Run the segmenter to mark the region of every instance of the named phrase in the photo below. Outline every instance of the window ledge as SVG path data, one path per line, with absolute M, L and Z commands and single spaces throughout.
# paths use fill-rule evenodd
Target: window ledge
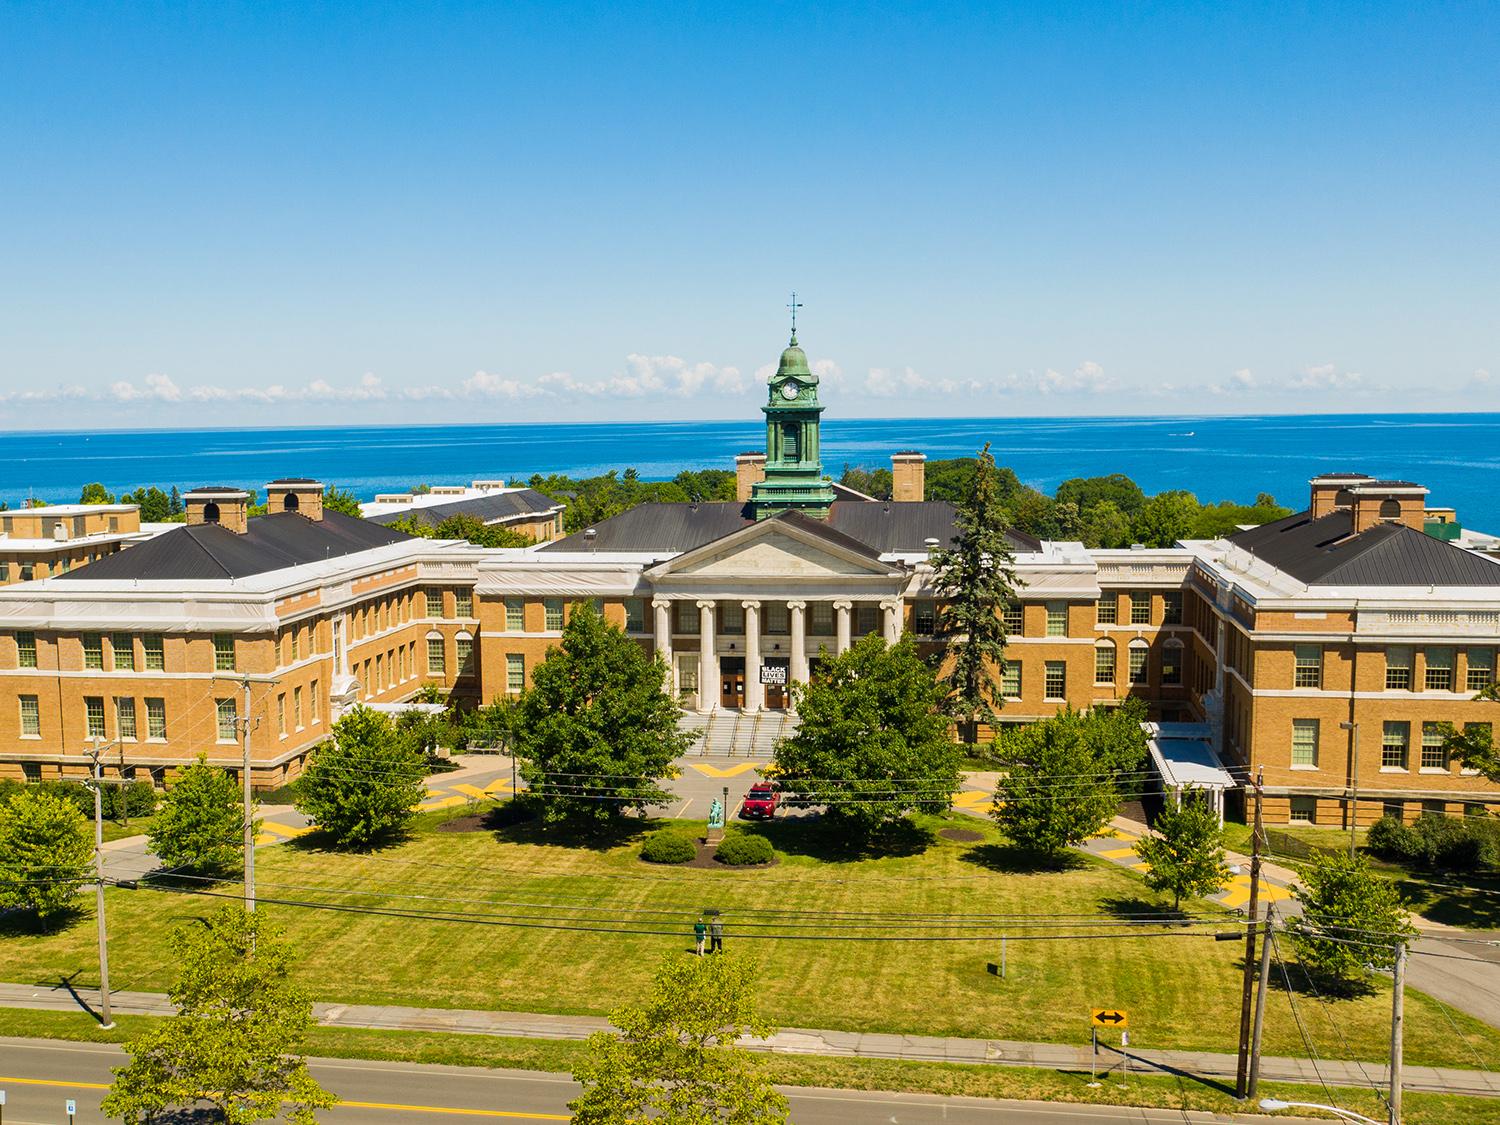
M 1294 771 L 1309 772 L 1316 772 L 1321 768 L 1314 764 L 1310 765 L 1306 764 L 1292 764 L 1289 768 Z
M 39 734 L 23 734 L 19 735 L 20 739 L 28 741 L 41 741 L 43 737 Z
M 1441 767 L 1424 767 L 1419 768 L 1420 774 L 1437 775 L 1447 775 L 1451 772 L 1449 769 Z
M 1388 766 L 1381 766 L 1379 772 L 1384 773 L 1406 773 L 1410 771 L 1406 767 Z

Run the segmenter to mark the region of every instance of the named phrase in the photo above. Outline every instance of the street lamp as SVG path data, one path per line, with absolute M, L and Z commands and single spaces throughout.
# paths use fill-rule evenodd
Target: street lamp
M 1291 1108 L 1314 1109 L 1335 1114 L 1342 1120 L 1370 1125 L 1380 1125 L 1380 1123 L 1366 1116 L 1334 1106 L 1316 1103 L 1293 1102 L 1272 1098 L 1262 1098 L 1258 1104 L 1260 1109 L 1269 1112 L 1273 1112 Z
M 1346 721 L 1339 724 L 1340 729 L 1350 732 L 1351 743 L 1350 802 L 1349 808 L 1350 826 L 1350 858 L 1354 860 L 1356 853 L 1358 778 L 1359 758 L 1359 722 Z

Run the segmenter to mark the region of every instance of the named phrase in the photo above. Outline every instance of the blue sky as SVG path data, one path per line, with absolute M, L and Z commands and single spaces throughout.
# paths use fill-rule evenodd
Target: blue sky
M 0 428 L 729 417 L 753 414 L 785 334 L 787 290 L 800 292 L 803 342 L 826 379 L 825 402 L 846 416 L 1500 409 L 1500 9 L 1493 4 L 964 5 L 160 4 L 7 4 L 0 8 L 0 147 Z

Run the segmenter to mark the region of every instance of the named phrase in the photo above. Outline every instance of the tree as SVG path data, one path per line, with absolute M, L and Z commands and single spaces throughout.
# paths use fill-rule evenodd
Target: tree
M 1128 546 L 1131 542 L 1132 531 L 1129 518 L 1114 502 L 1106 500 L 1098 503 L 1084 513 L 1080 520 L 1079 535 L 1085 546 L 1094 549 L 1101 548 L 1114 549 Z
M 342 490 L 333 485 L 327 485 L 322 498 L 323 508 L 356 518 L 363 518 L 359 500 L 352 491 Z
M 250 913 L 235 903 L 220 908 L 204 919 L 187 922 L 172 933 L 171 946 L 180 974 L 169 995 L 178 1011 L 125 1043 L 131 1062 L 114 1070 L 115 1079 L 101 1105 L 105 1115 L 133 1124 L 150 1122 L 167 1109 L 209 1101 L 228 1125 L 248 1125 L 284 1114 L 295 1125 L 313 1125 L 316 1109 L 333 1107 L 339 1099 L 321 1088 L 308 1071 L 303 1049 L 312 1021 L 311 1000 L 291 983 L 291 948 L 264 912 Z
M 890 468 L 880 467 L 872 468 L 851 466 L 845 463 L 839 483 L 873 498 L 883 500 L 889 500 L 893 492 L 893 474 Z
M 1072 502 L 1085 514 L 1102 503 L 1108 503 L 1128 516 L 1137 512 L 1147 502 L 1141 487 L 1125 474 L 1116 473 L 1110 475 L 1085 478 L 1073 478 L 1063 481 L 1056 490 L 1055 499 L 1060 502 Z
M 1172 893 L 1174 910 L 1179 909 L 1182 897 L 1201 897 L 1216 893 L 1224 887 L 1229 877 L 1225 863 L 1224 834 L 1218 815 L 1200 795 L 1188 789 L 1175 804 L 1170 800 L 1153 825 L 1154 834 L 1143 836 L 1136 844 L 1136 853 L 1147 866 L 1145 881 L 1154 891 Z
M 170 490 L 168 510 L 169 518 L 174 519 L 185 515 L 185 505 L 177 486 L 173 485 Z
M 1468 724 L 1461 730 L 1445 722 L 1440 728 L 1444 738 L 1444 747 L 1450 759 L 1455 760 L 1465 769 L 1476 770 L 1492 783 L 1500 783 L 1500 750 L 1494 743 L 1491 723 Z M 1483 689 L 1473 697 L 1475 701 L 1500 702 L 1500 681 Z
M 598 1032 L 588 1039 L 588 1055 L 572 1073 L 584 1090 L 570 1105 L 575 1125 L 634 1125 L 648 1120 L 663 1125 L 777 1125 L 787 1121 L 787 1102 L 761 1073 L 748 1051 L 736 1045 L 743 1034 L 765 1039 L 775 1031 L 757 1012 L 758 981 L 756 964 L 723 954 L 700 958 L 675 954 L 663 960 L 646 1003 L 617 1009 L 609 1017 L 620 1033 Z
M 1019 849 L 1051 858 L 1098 833 L 1114 816 L 1120 800 L 1110 764 L 1102 760 L 1096 748 L 1097 725 L 1103 718 L 1094 712 L 1079 712 L 1068 709 L 1046 720 L 1005 730 L 995 744 L 993 754 L 1004 770 L 996 789 L 993 819 Z
M 120 495 L 119 502 L 138 505 L 141 520 L 145 522 L 170 522 L 182 515 L 182 504 L 174 486 L 172 495 L 177 497 L 175 510 L 172 498 L 158 488 L 152 486 L 139 488 L 132 492 L 127 492 Z
M 933 586 L 941 602 L 934 631 L 945 643 L 945 671 L 940 680 L 947 689 L 946 710 L 960 721 L 966 743 L 975 743 L 980 722 L 993 722 L 1003 700 L 997 679 L 1003 664 L 1007 639 L 1002 610 L 1016 597 L 1015 577 L 1006 516 L 998 501 L 995 464 L 987 442 L 978 459 L 970 491 L 954 510 L 957 532 L 952 545 L 933 553 Z
M 21 790 L 0 805 L 0 907 L 32 911 L 45 929 L 72 909 L 78 889 L 92 878 L 92 835 L 87 820 L 72 802 L 48 793 Z
M 942 709 L 946 693 L 907 636 L 889 648 L 879 635 L 866 636 L 832 661 L 807 685 L 794 687 L 801 726 L 775 749 L 775 768 L 780 781 L 810 803 L 827 805 L 826 817 L 853 835 L 866 835 L 915 811 L 945 812 L 959 786 L 959 752 Z
M 340 846 L 364 848 L 404 832 L 425 792 L 426 765 L 418 730 L 399 730 L 389 716 L 358 705 L 333 724 L 330 738 L 316 746 L 297 788 L 296 808 Z
M 165 867 L 205 873 L 229 873 L 242 865 L 243 826 L 242 791 L 226 770 L 208 763 L 206 754 L 200 754 L 196 761 L 182 770 L 167 791 L 160 808 L 148 827 L 148 835 L 153 852 Z
M 672 797 L 656 783 L 673 773 L 673 761 L 691 745 L 693 736 L 679 729 L 680 705 L 663 690 L 667 666 L 659 659 L 650 658 L 617 627 L 607 625 L 588 601 L 573 604 L 560 642 L 532 672 L 532 684 L 518 701 L 512 735 L 513 753 L 521 762 L 520 773 L 541 805 L 545 821 L 605 822 L 626 811 L 667 802 Z
M 102 483 L 94 482 L 85 485 L 81 492 L 79 504 L 115 504 L 115 496 L 107 490 Z
M 1353 857 L 1341 851 L 1332 853 L 1316 852 L 1299 869 L 1300 883 L 1292 888 L 1304 912 L 1287 925 L 1302 964 L 1329 984 L 1345 992 L 1357 991 L 1366 984 L 1371 969 L 1394 967 L 1397 944 L 1407 942 L 1415 934 L 1394 882 L 1374 875 L 1364 854 Z
M 1170 547 L 1178 541 L 1189 537 L 1199 510 L 1199 503 L 1193 493 L 1179 490 L 1159 493 L 1146 502 L 1134 518 L 1132 527 L 1136 540 L 1148 547 L 1159 548 Z

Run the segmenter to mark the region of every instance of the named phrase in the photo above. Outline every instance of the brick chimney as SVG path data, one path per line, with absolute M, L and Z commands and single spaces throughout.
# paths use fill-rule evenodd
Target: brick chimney
M 918 502 L 925 500 L 925 454 L 915 451 L 902 451 L 892 455 L 892 499 L 896 502 Z
M 186 522 L 189 526 L 215 524 L 242 535 L 247 531 L 248 519 L 249 494 L 241 489 L 219 486 L 205 486 L 186 493 L 182 498 L 185 506 Z
M 759 451 L 751 451 L 738 454 L 735 459 L 736 479 L 736 499 L 740 502 L 748 502 L 751 497 L 753 485 L 765 479 L 766 453 Z
M 290 510 L 312 520 L 319 521 L 323 520 L 323 504 L 324 484 L 308 478 L 286 478 L 270 482 L 266 485 L 268 515 Z
M 1353 473 L 1325 473 L 1310 480 L 1311 489 L 1310 514 L 1315 519 L 1325 516 L 1338 509 L 1351 507 L 1354 501 L 1350 490 L 1357 485 L 1373 480 L 1369 475 Z
M 1350 489 L 1353 500 L 1353 531 L 1357 534 L 1381 523 L 1399 523 L 1420 532 L 1424 530 L 1425 518 L 1425 498 L 1430 490 L 1411 482 L 1374 480 L 1361 483 Z

